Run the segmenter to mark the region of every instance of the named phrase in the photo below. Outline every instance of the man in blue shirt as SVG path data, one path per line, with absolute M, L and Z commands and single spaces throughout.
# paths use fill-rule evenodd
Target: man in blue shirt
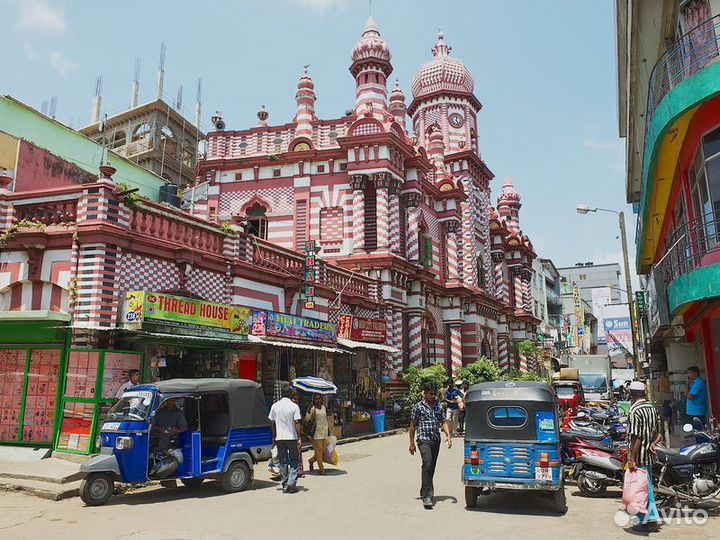
M 704 427 L 706 423 L 707 412 L 708 406 L 706 385 L 704 380 L 700 376 L 699 367 L 692 366 L 687 369 L 688 381 L 688 391 L 686 405 L 686 422 L 694 424 L 693 419 L 698 418 Z
M 448 422 L 451 434 L 456 435 L 459 422 L 459 409 L 458 398 L 460 398 L 462 394 L 455 386 L 453 379 L 447 379 L 447 388 L 444 395 L 444 401 L 446 405 L 446 418 Z

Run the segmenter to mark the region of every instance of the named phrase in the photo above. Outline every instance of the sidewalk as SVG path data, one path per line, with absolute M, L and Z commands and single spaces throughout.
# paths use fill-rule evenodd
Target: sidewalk
M 72 461 L 55 457 L 47 457 L 51 452 L 47 449 L 38 449 L 18 447 L 0 447 L 0 490 L 22 491 L 36 496 L 54 500 L 77 496 L 82 476 L 79 470 L 79 462 Z
M 51 452 L 47 449 L 38 449 L 15 447 L 0 447 L 0 491 L 21 491 L 28 494 L 52 500 L 59 500 L 79 495 L 79 488 L 83 475 L 79 470 L 81 461 L 87 460 L 87 456 L 80 456 L 55 452 L 52 457 L 47 457 Z M 372 433 L 338 440 L 337 445 L 343 445 L 371 439 L 386 437 L 404 432 L 408 428 L 401 428 L 380 433 Z M 304 451 L 309 450 L 311 446 L 303 446 Z

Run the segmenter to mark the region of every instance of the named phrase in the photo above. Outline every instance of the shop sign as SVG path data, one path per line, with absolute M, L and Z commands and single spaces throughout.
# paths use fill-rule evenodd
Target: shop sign
M 265 336 L 335 343 L 337 336 L 337 324 L 310 318 L 297 316 L 272 311 L 256 310 L 252 314 L 251 334 L 257 336 Z
M 203 327 L 209 327 L 227 330 L 239 334 L 248 334 L 249 324 L 252 309 L 244 307 L 227 305 L 180 297 L 151 291 L 132 291 L 127 293 L 127 306 L 123 315 L 122 323 L 130 326 L 145 322 L 156 322 L 178 326 Z
M 339 319 L 338 336 L 344 338 L 359 341 L 381 343 L 385 343 L 387 339 L 387 321 L 384 319 L 373 319 L 348 315 L 341 315 Z

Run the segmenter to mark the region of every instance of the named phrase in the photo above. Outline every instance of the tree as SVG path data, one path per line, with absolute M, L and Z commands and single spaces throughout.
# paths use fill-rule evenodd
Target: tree
M 403 379 L 409 386 L 405 407 L 410 408 L 422 399 L 422 385 L 426 382 L 433 382 L 438 390 L 444 385 L 448 377 L 444 366 L 440 364 L 436 364 L 425 368 L 419 369 L 411 366 L 403 375 Z
M 481 356 L 476 362 L 461 367 L 456 374 L 457 378 L 472 385 L 482 382 L 486 382 L 500 380 L 501 374 L 497 366 L 488 358 Z

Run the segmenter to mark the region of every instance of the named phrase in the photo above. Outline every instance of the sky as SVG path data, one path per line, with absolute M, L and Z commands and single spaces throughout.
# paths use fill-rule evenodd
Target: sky
M 511 176 L 522 196 L 521 229 L 530 237 L 540 257 L 549 258 L 559 267 L 581 262 L 622 263 L 617 216 L 607 213 L 580 215 L 574 210 L 578 203 L 625 211 L 632 268 L 634 264 L 635 217 L 624 199 L 624 143 L 618 136 L 614 13 L 612 0 L 374 0 L 371 10 L 392 53 L 392 84 L 397 77 L 410 102 L 412 77 L 423 62 L 429 61 L 438 29 L 442 29 L 455 57 L 462 59 L 475 77 L 475 94 L 483 105 L 478 122 L 481 156 L 496 176 L 491 184 L 494 201 L 506 176 Z M 74 127 L 88 125 L 97 76 L 103 75 L 103 111 L 112 114 L 127 108 L 136 58 L 141 58 L 140 102 L 154 97 L 161 41 L 166 44 L 165 95 L 172 102 L 182 84 L 184 111 L 192 119 L 198 77 L 202 79 L 203 125 L 219 109 L 230 129 L 243 129 L 257 124 L 256 111 L 265 104 L 271 124 L 289 122 L 294 114 L 296 85 L 304 64 L 309 64 L 317 95 L 316 112 L 320 118 L 337 118 L 354 105 L 354 82 L 349 72 L 351 51 L 361 34 L 370 10 L 370 0 L 169 0 L 106 2 L 82 0 L 0 0 L 2 66 L 0 90 L 40 110 L 43 101 L 57 100 L 57 119 Z

